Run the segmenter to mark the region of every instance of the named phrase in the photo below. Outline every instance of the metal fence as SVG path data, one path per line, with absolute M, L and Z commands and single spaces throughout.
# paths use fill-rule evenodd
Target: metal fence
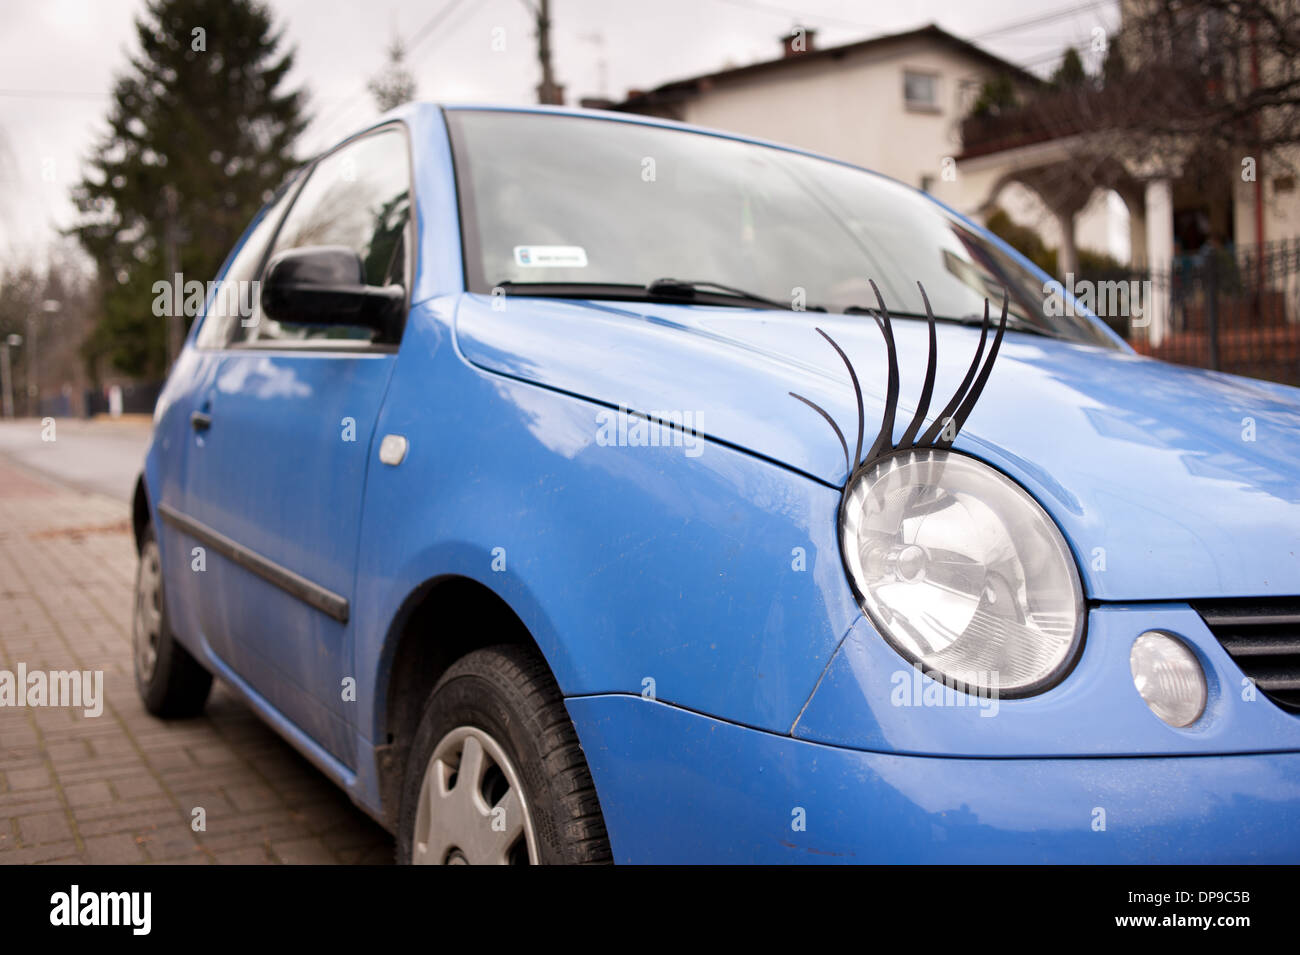
M 1096 287 L 1104 283 L 1127 282 L 1133 290 L 1142 289 L 1140 306 L 1121 310 L 1125 314 L 1108 314 L 1106 309 L 1093 309 L 1138 350 L 1163 360 L 1300 385 L 1300 238 L 1241 248 L 1206 249 L 1195 255 L 1181 257 L 1165 269 L 1127 269 L 1085 273 L 1078 277 Z

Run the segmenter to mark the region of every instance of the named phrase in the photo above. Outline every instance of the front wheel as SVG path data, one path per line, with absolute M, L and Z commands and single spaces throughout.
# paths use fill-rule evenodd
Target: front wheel
M 137 689 L 147 712 L 159 717 L 182 717 L 196 715 L 202 711 L 211 688 L 212 676 L 172 635 L 166 612 L 160 554 L 152 526 L 147 526 L 143 535 L 137 572 L 132 632 L 134 672 Z
M 610 849 L 594 786 L 558 687 L 543 660 L 536 653 L 516 646 L 505 645 L 472 652 L 452 665 L 434 688 L 414 739 L 404 781 L 397 842 L 398 862 L 417 864 L 587 864 L 611 862 Z

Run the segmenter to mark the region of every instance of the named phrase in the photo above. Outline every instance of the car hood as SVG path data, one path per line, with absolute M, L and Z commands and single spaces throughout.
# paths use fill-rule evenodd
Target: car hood
M 1008 331 L 989 383 L 954 446 L 1004 470 L 1035 496 L 1061 526 L 1075 553 L 1090 598 L 1121 601 L 1300 594 L 1300 390 L 1150 360 L 1131 353 Z M 857 409 L 844 365 L 815 329 L 820 326 L 845 349 L 863 384 L 868 445 L 881 421 L 887 361 L 882 337 L 870 317 L 694 306 L 514 298 L 507 303 L 467 294 L 457 313 L 457 341 L 466 359 L 485 369 L 633 411 L 656 415 L 689 412 L 700 434 L 775 461 L 838 488 L 847 477 L 843 451 L 827 423 L 788 393 L 797 392 L 827 409 L 854 445 Z M 895 438 L 911 419 L 926 367 L 927 333 L 922 321 L 894 320 L 902 387 Z M 964 375 L 977 345 L 979 329 L 940 323 L 933 414 L 942 407 Z

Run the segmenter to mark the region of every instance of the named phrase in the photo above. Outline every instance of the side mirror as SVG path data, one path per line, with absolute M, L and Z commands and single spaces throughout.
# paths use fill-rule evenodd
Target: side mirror
M 312 246 L 285 250 L 274 256 L 269 263 L 261 292 L 262 310 L 275 321 L 297 324 L 359 326 L 378 330 L 381 338 L 388 338 L 395 330 L 405 298 L 405 291 L 399 284 L 380 287 L 366 285 L 362 260 L 355 250 L 342 246 Z

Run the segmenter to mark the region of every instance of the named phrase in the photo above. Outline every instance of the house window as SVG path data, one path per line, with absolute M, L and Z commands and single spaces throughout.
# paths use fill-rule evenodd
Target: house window
M 929 111 L 938 111 L 938 78 L 937 74 L 908 70 L 904 70 L 903 86 L 905 105 L 909 109 Z

